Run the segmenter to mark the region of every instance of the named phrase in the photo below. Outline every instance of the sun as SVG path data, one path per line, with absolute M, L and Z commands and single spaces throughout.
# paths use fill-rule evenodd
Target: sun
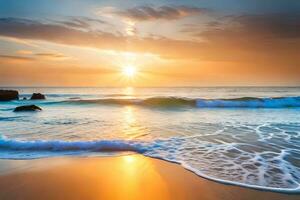
M 124 66 L 122 71 L 123 75 L 129 78 L 132 78 L 136 75 L 137 71 L 136 67 L 132 66 Z

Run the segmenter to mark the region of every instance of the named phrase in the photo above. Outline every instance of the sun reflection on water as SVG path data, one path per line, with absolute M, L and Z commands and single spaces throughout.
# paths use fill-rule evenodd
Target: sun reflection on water
M 138 112 L 139 112 L 139 108 L 134 106 L 125 106 L 123 109 L 122 116 L 121 133 L 126 136 L 126 138 L 130 140 L 132 139 L 136 139 L 141 138 L 146 139 L 146 137 L 149 133 L 149 129 L 142 123 L 140 122 Z
M 123 112 L 123 124 L 122 128 L 123 134 L 127 135 L 130 138 L 128 139 L 132 139 L 134 138 L 136 134 L 140 134 L 137 132 L 139 132 L 136 118 L 134 110 L 135 109 L 131 106 L 125 106 Z
M 133 98 L 135 95 L 135 91 L 134 87 L 127 87 L 123 89 L 122 93 L 125 95 L 126 95 L 127 98 Z

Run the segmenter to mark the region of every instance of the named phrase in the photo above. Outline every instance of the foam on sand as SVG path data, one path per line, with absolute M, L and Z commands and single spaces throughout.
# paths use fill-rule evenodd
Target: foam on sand
M 11 159 L 31 159 L 44 157 L 70 155 L 81 155 L 86 156 L 97 153 L 106 152 L 118 152 L 131 151 L 144 154 L 146 156 L 158 158 L 169 161 L 179 163 L 186 168 L 205 178 L 224 183 L 279 192 L 296 193 L 300 192 L 299 182 L 300 180 L 300 172 L 299 167 L 295 166 L 287 160 L 287 156 L 298 152 L 291 152 L 287 150 L 278 152 L 274 151 L 269 151 L 255 152 L 255 148 L 250 145 L 240 144 L 213 144 L 204 142 L 200 144 L 193 138 L 172 138 L 161 140 L 156 140 L 149 142 L 122 140 L 77 141 L 45 140 L 25 141 L 10 139 L 3 137 L 0 140 L 0 150 L 1 148 L 0 158 Z

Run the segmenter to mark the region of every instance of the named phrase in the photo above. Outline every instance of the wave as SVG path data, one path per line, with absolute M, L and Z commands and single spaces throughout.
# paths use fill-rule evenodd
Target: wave
M 20 119 L 23 117 L 21 116 L 14 116 L 10 117 L 0 117 L 0 121 L 15 121 L 16 119 Z M 11 108 L 10 110 L 12 110 Z
M 300 97 L 298 96 L 296 97 L 286 97 L 264 98 L 246 97 L 231 99 L 214 99 L 210 100 L 202 99 L 198 99 L 196 102 L 196 106 L 199 107 L 205 107 L 212 108 L 216 107 L 233 108 L 237 107 L 238 108 L 287 108 L 291 108 L 300 107 Z
M 173 108 L 189 107 L 196 108 L 300 108 L 300 96 L 288 97 L 268 97 L 264 98 L 254 97 L 248 97 L 230 98 L 226 99 L 222 98 L 211 99 L 199 98 L 171 97 L 173 96 L 161 97 L 139 98 L 126 98 L 126 96 L 121 97 L 118 93 L 116 96 L 112 95 L 106 96 L 109 98 L 89 99 L 83 99 L 82 96 L 78 97 L 79 96 L 71 97 L 66 100 L 61 99 L 41 101 L 38 102 L 39 105 L 55 105 L 59 104 L 84 105 L 90 104 L 109 105 L 133 105 L 146 107 Z M 23 101 L 13 101 L 9 103 L 18 105 Z M 0 111 L 6 111 L 11 110 L 11 108 L 2 108 Z
M 81 151 L 79 150 L 96 152 L 103 151 L 131 151 L 135 152 L 142 153 L 144 150 L 142 145 L 133 141 L 111 140 L 86 141 L 73 141 L 51 140 L 39 140 L 27 141 L 8 139 L 3 136 L 0 139 L 0 149 L 4 150 L 15 151 L 55 151 Z
M 247 97 L 227 99 L 203 99 L 199 98 L 193 99 L 189 98 L 169 97 L 155 97 L 144 99 L 140 99 L 132 98 L 134 99 L 114 98 L 99 99 L 83 100 L 85 99 L 77 100 L 73 100 L 63 101 L 63 103 L 86 104 L 100 104 L 123 105 L 134 105 L 150 107 L 185 107 L 208 108 L 295 108 L 300 107 L 300 97 L 298 96 L 296 97 L 285 97 L 265 98 Z
M 226 184 L 236 185 L 246 187 L 271 191 L 289 193 L 300 193 L 300 186 L 293 184 L 293 187 L 282 187 L 292 170 L 295 175 L 297 173 L 292 165 L 288 169 L 281 172 L 272 172 L 279 179 L 275 182 L 279 187 L 275 187 L 271 184 L 261 185 L 252 183 L 248 183 L 248 179 L 239 178 L 235 176 L 237 179 L 231 180 L 232 178 L 228 172 L 232 172 L 232 167 L 224 165 L 222 170 L 229 176 L 220 176 L 220 177 L 210 173 L 209 171 L 214 170 L 213 166 L 220 162 L 221 157 L 217 156 L 217 158 L 212 160 L 215 164 L 209 162 L 204 156 L 201 161 L 204 165 L 200 167 L 197 167 L 192 163 L 196 160 L 186 160 L 180 156 L 176 158 L 176 151 L 181 151 L 191 147 L 189 143 L 186 140 L 178 138 L 171 138 L 163 140 L 157 140 L 146 142 L 140 141 L 118 140 L 79 141 L 47 140 L 22 141 L 22 140 L 9 139 L 4 136 L 0 137 L 0 158 L 9 159 L 31 159 L 47 157 L 71 155 L 84 156 L 95 155 L 88 153 L 107 152 L 131 152 L 142 153 L 143 155 L 168 161 L 180 164 L 185 168 L 204 178 Z M 210 144 L 205 144 L 200 148 L 207 148 L 209 153 L 213 150 L 218 153 L 224 146 L 220 147 Z M 245 168 L 242 169 L 250 173 L 246 176 L 250 178 L 256 175 L 254 171 L 249 171 Z M 245 166 L 236 164 L 236 167 L 243 167 Z M 282 168 L 286 168 L 284 164 Z

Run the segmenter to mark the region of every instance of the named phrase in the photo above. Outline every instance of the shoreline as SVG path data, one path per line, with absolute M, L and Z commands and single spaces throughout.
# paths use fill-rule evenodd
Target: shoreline
M 164 161 L 160 159 L 146 157 L 139 154 L 131 154 L 112 157 L 70 157 L 48 158 L 29 160 L 0 160 L 0 172 L 5 172 L 0 174 L 0 200 L 25 199 L 87 199 L 91 200 L 96 199 L 192 199 L 215 200 L 219 199 L 230 200 L 266 199 L 279 200 L 285 199 L 289 200 L 298 199 L 300 194 L 287 194 L 260 190 L 247 188 L 220 183 L 203 178 L 175 163 Z M 10 170 L 8 174 L 6 170 Z

